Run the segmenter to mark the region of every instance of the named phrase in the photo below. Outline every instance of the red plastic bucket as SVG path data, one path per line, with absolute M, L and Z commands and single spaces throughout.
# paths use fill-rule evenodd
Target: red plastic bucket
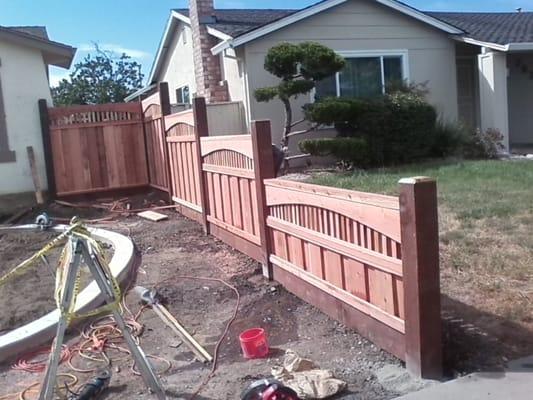
M 248 359 L 259 358 L 266 357 L 269 352 L 269 348 L 268 343 L 264 329 L 260 328 L 253 328 L 242 332 L 239 336 L 239 338 L 244 357 Z

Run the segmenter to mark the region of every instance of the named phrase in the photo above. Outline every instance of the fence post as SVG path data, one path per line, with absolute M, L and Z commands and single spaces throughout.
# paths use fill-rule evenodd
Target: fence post
M 202 165 L 203 165 L 203 159 L 201 153 L 201 138 L 209 135 L 208 125 L 207 110 L 205 98 L 201 97 L 193 97 L 194 132 L 195 136 L 196 158 L 198 183 L 200 186 L 200 199 L 202 210 L 202 223 L 205 234 L 209 234 L 209 226 L 207 218 L 209 214 L 209 209 L 207 188 L 204 177 Z
M 405 317 L 406 365 L 409 372 L 416 376 L 431 379 L 438 379 L 442 377 L 442 333 L 439 264 L 438 212 L 437 207 L 437 190 L 436 181 L 430 178 L 422 177 L 400 179 L 400 212 L 404 295 Z
M 48 194 L 49 199 L 52 199 L 56 197 L 57 191 L 54 170 L 52 149 L 50 131 L 50 124 L 47 101 L 46 99 L 38 99 L 38 105 L 40 118 L 45 165 L 47 178 Z
M 137 102 L 140 111 L 143 142 L 144 150 L 146 165 L 148 184 L 151 185 L 153 181 L 152 178 L 152 169 L 150 163 L 149 153 L 148 148 L 148 141 L 146 129 L 144 109 L 143 110 L 142 98 L 143 97 L 139 96 Z
M 166 184 L 168 192 L 168 199 L 171 204 L 173 202 L 172 195 L 172 187 L 171 170 L 168 146 L 166 139 L 166 133 L 165 116 L 170 114 L 171 112 L 168 83 L 166 82 L 160 82 L 158 85 L 159 98 L 160 102 L 161 114 L 161 137 L 163 149 L 164 160 L 166 180 Z
M 260 121 L 252 121 L 251 132 L 252 139 L 255 182 L 259 222 L 259 233 L 261 244 L 261 248 L 263 259 L 263 275 L 269 279 L 273 279 L 272 265 L 269 261 L 269 253 L 271 248 L 266 221 L 268 214 L 268 208 L 266 202 L 264 180 L 274 178 L 276 176 L 275 172 L 273 152 L 272 147 L 270 120 L 262 120 Z

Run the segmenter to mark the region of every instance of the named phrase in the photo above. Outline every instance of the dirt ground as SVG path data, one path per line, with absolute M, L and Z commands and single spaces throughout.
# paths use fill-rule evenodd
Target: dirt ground
M 258 264 L 212 237 L 205 236 L 197 224 L 169 210 L 167 221 L 155 223 L 136 217 L 122 218 L 103 227 L 131 236 L 142 255 L 142 261 L 138 270 L 136 284 L 149 288 L 157 286 L 167 303 L 168 308 L 211 353 L 233 312 L 237 302 L 233 291 L 219 283 L 185 279 L 184 276 L 220 278 L 234 285 L 240 293 L 240 305 L 237 317 L 221 347 L 218 370 L 196 398 L 200 400 L 239 399 L 240 392 L 256 379 L 269 376 L 271 367 L 281 363 L 285 350 L 292 349 L 323 367 L 334 371 L 335 375 L 348 383 L 348 390 L 335 398 L 366 400 L 390 399 L 429 384 L 410 378 L 399 360 L 378 349 L 371 343 L 292 295 L 275 283 L 262 278 Z M 161 377 L 169 398 L 189 399 L 209 373 L 210 367 L 195 360 L 193 355 L 150 309 L 143 312 L 139 320 L 145 327 L 140 343 L 147 354 L 163 357 L 172 363 L 172 368 Z M 147 399 L 152 398 L 139 377 L 132 374 L 129 360 L 114 360 L 113 365 L 113 378 L 105 399 Z M 250 327 L 261 327 L 266 330 L 271 348 L 269 358 L 247 361 L 242 357 L 237 334 Z M 8 362 L 0 367 L 0 394 L 19 391 L 42 376 L 13 370 Z M 73 216 L 81 211 L 55 206 L 49 209 L 50 215 Z M 131 292 L 127 296 L 127 304 L 134 311 L 140 308 L 137 295 Z M 12 305 L 1 309 L 3 315 L 7 312 L 13 313 L 16 307 Z M 82 382 L 88 380 L 91 374 L 77 374 Z M 100 217 L 103 213 L 91 210 L 90 217 Z M 160 360 L 153 360 L 159 370 L 165 366 Z M 64 364 L 60 369 L 69 371 Z

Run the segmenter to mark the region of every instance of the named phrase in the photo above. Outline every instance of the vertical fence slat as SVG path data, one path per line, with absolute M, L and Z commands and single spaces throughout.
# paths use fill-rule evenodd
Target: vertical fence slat
M 426 378 L 440 378 L 442 374 L 442 336 L 440 296 L 438 224 L 436 182 L 430 178 L 421 178 L 400 179 L 400 200 L 401 232 L 405 313 L 406 359 L 407 368 L 412 374 Z

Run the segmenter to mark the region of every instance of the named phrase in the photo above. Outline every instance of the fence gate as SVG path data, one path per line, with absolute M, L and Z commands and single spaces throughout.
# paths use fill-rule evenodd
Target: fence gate
M 148 185 L 146 159 L 142 125 L 142 115 L 140 105 L 135 103 L 124 103 L 47 108 L 45 99 L 39 102 L 44 140 L 49 151 L 50 166 L 47 170 L 48 174 L 53 176 L 54 187 L 49 188 L 59 196 L 95 193 L 106 191 L 142 187 Z

